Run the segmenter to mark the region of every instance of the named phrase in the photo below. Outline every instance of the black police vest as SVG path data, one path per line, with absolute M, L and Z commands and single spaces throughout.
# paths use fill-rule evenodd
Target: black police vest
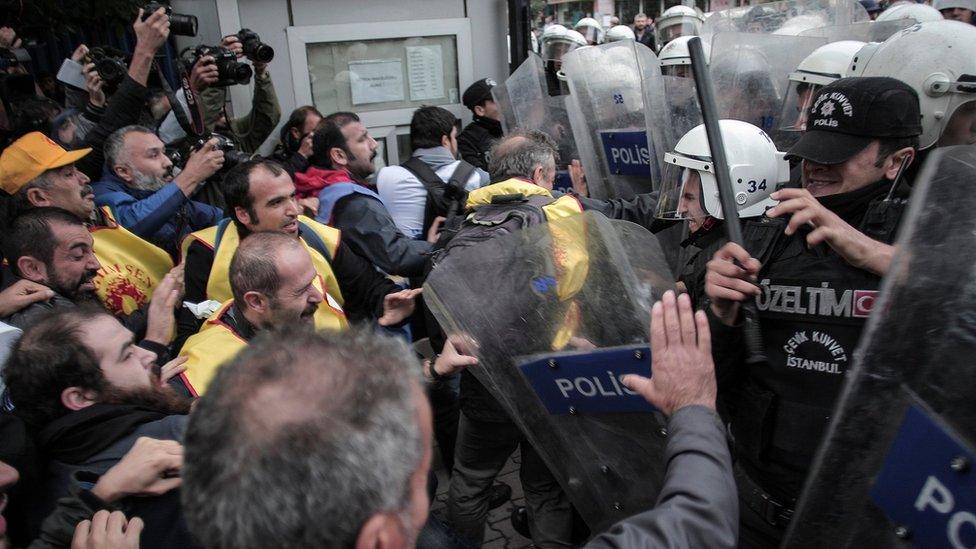
M 857 343 L 878 296 L 881 277 L 852 266 L 825 244 L 810 248 L 805 241 L 807 232 L 802 230 L 791 237 L 784 234 L 785 220 L 762 219 L 745 223 L 743 230 L 746 247 L 764 266 L 758 277 L 762 292 L 756 300 L 768 363 L 747 367 L 732 397 L 732 430 L 740 463 L 755 481 L 778 497 L 791 498 L 798 494 L 807 471 L 829 421 L 846 373 L 852 364 Z M 869 206 L 860 229 L 873 238 L 887 243 L 892 241 L 904 203 L 895 204 L 878 200 Z M 871 216 L 880 209 L 887 211 L 883 216 Z

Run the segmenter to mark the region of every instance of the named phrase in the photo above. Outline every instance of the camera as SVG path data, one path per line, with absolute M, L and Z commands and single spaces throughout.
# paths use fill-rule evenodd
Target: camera
M 123 81 L 128 70 L 125 54 L 119 50 L 109 47 L 100 46 L 91 49 L 86 56 L 86 62 L 94 63 L 96 72 L 109 89 L 115 88 Z
M 201 45 L 194 50 L 190 68 L 203 56 L 212 56 L 218 70 L 218 81 L 212 86 L 219 87 L 226 87 L 239 84 L 249 84 L 253 72 L 251 67 L 238 61 L 234 53 L 226 48 Z
M 253 61 L 264 63 L 270 62 L 274 57 L 274 49 L 261 41 L 257 33 L 249 29 L 241 29 L 236 35 L 243 47 L 244 55 Z
M 251 156 L 238 150 L 234 141 L 228 137 L 215 133 L 208 133 L 198 138 L 191 143 L 190 150 L 197 151 L 201 149 L 212 139 L 217 138 L 216 149 L 224 151 L 224 163 L 221 172 L 226 172 L 241 163 L 250 160 Z
M 194 37 L 197 35 L 198 23 L 196 16 L 184 14 L 174 13 L 169 5 L 154 1 L 147 3 L 143 9 L 143 21 L 161 8 L 165 9 L 165 14 L 169 17 L 170 25 L 170 33 L 176 35 Z
M 10 68 L 19 66 L 30 62 L 31 58 L 26 49 L 22 48 L 9 49 L 7 48 L 0 48 L 0 70 L 7 70 Z

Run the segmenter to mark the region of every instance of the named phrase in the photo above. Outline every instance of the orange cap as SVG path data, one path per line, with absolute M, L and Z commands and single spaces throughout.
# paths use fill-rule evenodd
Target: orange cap
M 38 176 L 49 170 L 74 163 L 91 152 L 91 148 L 67 151 L 41 132 L 31 132 L 18 139 L 4 150 L 0 156 L 0 188 L 12 195 Z

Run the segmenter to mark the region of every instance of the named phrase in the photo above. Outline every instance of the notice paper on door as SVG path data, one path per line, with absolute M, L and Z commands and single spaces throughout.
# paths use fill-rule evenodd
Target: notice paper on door
M 357 105 L 374 103 L 404 101 L 404 93 L 402 63 L 401 59 L 382 59 L 378 60 L 366 60 L 352 61 L 348 62 L 350 77 L 352 104 Z
M 423 46 L 406 46 L 408 77 L 411 101 L 422 101 L 443 98 L 445 94 L 444 85 L 444 77 L 442 51 L 440 45 L 427 45 Z

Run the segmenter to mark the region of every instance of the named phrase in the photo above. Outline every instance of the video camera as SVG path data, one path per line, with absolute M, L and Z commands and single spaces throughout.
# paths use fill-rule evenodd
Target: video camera
M 251 67 L 238 61 L 236 55 L 231 51 L 223 47 L 201 45 L 196 47 L 187 63 L 187 67 L 192 67 L 203 57 L 208 55 L 213 57 L 218 70 L 218 81 L 212 85 L 218 87 L 226 87 L 239 84 L 249 84 L 253 72 Z
M 198 25 L 198 21 L 196 17 L 192 15 L 173 13 L 171 6 L 159 2 L 151 1 L 143 9 L 143 15 L 142 20 L 144 21 L 151 15 L 161 8 L 165 9 L 165 14 L 169 17 L 170 25 L 170 33 L 176 35 L 194 37 L 197 35 Z

